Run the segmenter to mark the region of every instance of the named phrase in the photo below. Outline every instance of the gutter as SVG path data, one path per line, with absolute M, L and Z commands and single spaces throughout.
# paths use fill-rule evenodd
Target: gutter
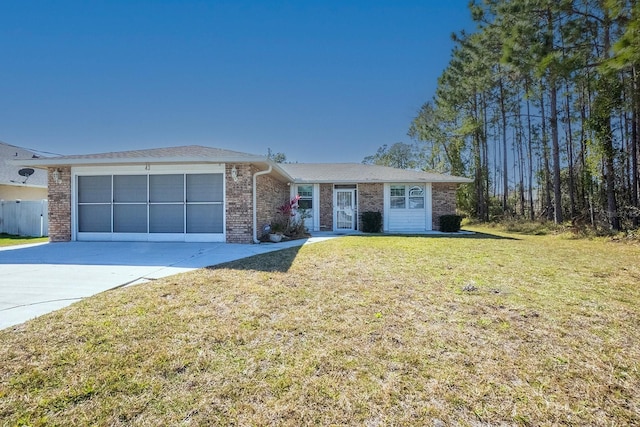
M 263 171 L 259 171 L 253 174 L 253 187 L 252 185 L 253 193 L 253 240 L 256 244 L 260 243 L 257 237 L 257 177 L 261 175 L 269 174 L 274 169 L 270 163 L 268 169 Z

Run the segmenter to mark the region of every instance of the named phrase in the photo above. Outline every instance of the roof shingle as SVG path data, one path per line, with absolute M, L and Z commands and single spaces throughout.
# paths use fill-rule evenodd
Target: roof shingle
M 101 153 L 78 155 L 69 155 L 53 157 L 43 159 L 45 162 L 50 161 L 62 163 L 81 160 L 104 160 L 108 161 L 119 160 L 148 160 L 155 159 L 159 160 L 176 159 L 200 159 L 204 160 L 211 159 L 215 160 L 222 159 L 246 159 L 249 161 L 258 159 L 261 160 L 266 160 L 266 156 L 260 156 L 231 150 L 194 145 L 184 146 L 160 148 Z

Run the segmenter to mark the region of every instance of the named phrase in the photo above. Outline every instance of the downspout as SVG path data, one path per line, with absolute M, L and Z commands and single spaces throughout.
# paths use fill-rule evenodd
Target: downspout
M 253 174 L 253 187 L 252 185 L 253 193 L 253 240 L 256 244 L 260 243 L 257 236 L 257 176 L 263 175 L 271 173 L 272 169 L 272 165 L 269 165 L 268 169 L 263 171 L 259 171 Z

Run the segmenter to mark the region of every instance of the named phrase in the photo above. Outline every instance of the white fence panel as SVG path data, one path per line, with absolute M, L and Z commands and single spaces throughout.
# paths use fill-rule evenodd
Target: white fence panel
M 48 236 L 48 203 L 46 199 L 39 201 L 0 201 L 0 232 L 13 235 L 41 237 L 40 236 Z

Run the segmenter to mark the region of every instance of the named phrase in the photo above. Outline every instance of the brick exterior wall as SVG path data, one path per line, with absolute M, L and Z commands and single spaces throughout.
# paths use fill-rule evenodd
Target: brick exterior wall
M 251 243 L 253 239 L 253 199 L 252 184 L 253 174 L 259 170 L 249 164 L 236 164 L 237 174 L 237 181 L 232 180 L 231 171 L 234 165 L 228 164 L 225 166 L 226 182 L 226 242 L 231 243 Z M 71 167 L 66 167 L 48 168 L 49 230 L 49 241 L 54 242 L 71 241 Z M 285 184 L 268 175 L 257 177 L 257 222 L 259 235 L 263 225 L 271 222 L 275 215 L 277 207 L 289 200 L 290 188 Z M 457 185 L 452 183 L 432 183 L 432 225 L 434 230 L 439 230 L 439 219 L 441 215 L 456 213 L 456 195 Z M 383 184 L 358 184 L 358 214 L 367 211 L 383 211 Z M 320 184 L 319 200 L 320 220 L 320 231 L 333 231 L 333 184 Z M 58 183 L 52 176 L 58 170 Z M 358 229 L 362 227 L 360 218 L 358 218 Z
M 454 183 L 432 183 L 432 225 L 434 230 L 439 230 L 440 225 L 439 220 L 441 215 L 452 214 L 456 214 L 456 195 L 457 185 Z
M 234 165 L 227 164 L 225 168 L 226 180 L 226 242 L 231 243 L 253 243 L 253 216 L 252 205 L 253 201 L 252 184 L 253 173 L 257 172 L 257 169 L 248 164 L 236 164 L 238 182 L 231 177 L 231 170 Z M 49 168 L 48 172 L 49 226 L 49 238 L 51 242 L 71 241 L 71 168 L 66 166 L 61 168 Z M 289 189 L 287 185 L 276 180 L 269 176 L 258 176 L 258 226 L 270 222 L 275 208 L 289 199 Z M 59 183 L 53 179 L 53 173 L 57 169 L 59 173 Z
M 319 199 L 320 207 L 319 205 L 320 215 L 320 231 L 333 231 L 333 184 L 320 184 Z
M 48 168 L 48 202 L 49 238 L 50 242 L 65 242 L 71 240 L 71 167 L 61 167 L 59 168 Z M 54 178 L 54 171 L 58 170 L 58 182 Z
M 225 168 L 226 196 L 226 243 L 252 243 L 253 239 L 253 215 L 252 206 L 253 202 L 252 183 L 253 173 L 257 170 L 249 164 L 226 164 Z M 232 179 L 231 172 L 234 165 L 237 171 L 237 182 Z
M 363 184 L 358 184 L 358 230 L 362 230 L 361 213 L 369 211 L 376 211 L 383 214 L 384 200 L 384 184 L 380 183 L 365 183 Z
M 262 228 L 265 224 L 270 224 L 276 216 L 277 208 L 290 200 L 290 187 L 285 183 L 279 181 L 268 175 L 262 175 L 257 177 L 257 222 L 258 232 L 257 236 L 261 238 Z

